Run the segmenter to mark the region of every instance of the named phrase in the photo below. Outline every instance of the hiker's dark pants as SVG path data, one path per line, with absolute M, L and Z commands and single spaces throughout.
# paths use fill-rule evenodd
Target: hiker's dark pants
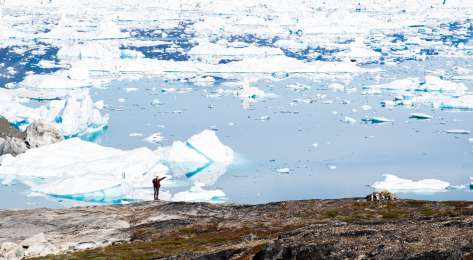
M 154 188 L 154 200 L 158 200 L 159 192 L 159 188 Z

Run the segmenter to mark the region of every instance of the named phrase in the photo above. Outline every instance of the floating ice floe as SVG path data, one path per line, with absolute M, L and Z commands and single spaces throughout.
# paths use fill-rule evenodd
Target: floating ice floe
M 401 79 L 395 80 L 389 83 L 377 85 L 364 86 L 363 88 L 366 89 L 378 89 L 393 90 L 397 91 L 402 90 L 414 90 L 418 87 L 420 83 L 419 79 L 415 78 L 407 78 L 405 79 Z
M 268 98 L 273 98 L 277 97 L 275 94 L 267 93 L 260 89 L 256 87 L 249 85 L 251 84 L 249 80 L 245 79 L 242 83 L 241 87 L 237 92 L 238 97 L 241 99 L 242 104 L 243 108 L 248 109 L 251 105 L 252 104 L 260 100 L 262 100 Z
M 449 134 L 460 135 L 468 135 L 472 132 L 471 131 L 462 129 L 448 129 L 450 130 L 445 130 L 445 133 Z
M 437 106 L 439 107 L 446 110 L 451 109 L 456 110 L 473 110 L 473 95 L 462 95 L 464 96 L 456 97 L 446 98 L 440 101 L 440 104 Z
M 412 113 L 409 117 L 409 118 L 416 119 L 424 120 L 428 119 L 432 119 L 433 117 L 433 116 L 421 113 Z
M 383 117 L 370 117 L 368 118 L 364 118 L 361 120 L 365 123 L 376 124 L 390 123 L 394 122 L 394 120 Z
M 347 124 L 354 124 L 358 121 L 356 119 L 349 117 L 344 117 L 344 119 L 342 121 Z
M 289 174 L 291 172 L 290 168 L 280 168 L 276 170 L 278 173 L 285 174 Z
M 444 181 L 433 179 L 426 179 L 415 181 L 407 179 L 403 179 L 394 175 L 388 174 L 384 174 L 385 179 L 382 181 L 378 181 L 371 185 L 374 189 L 379 190 L 387 190 L 396 193 L 430 193 L 441 192 L 446 191 L 450 184 Z
M 462 83 L 457 83 L 441 79 L 440 77 L 429 75 L 425 77 L 425 81 L 422 81 L 417 78 L 411 78 L 401 79 L 395 80 L 389 83 L 378 85 L 365 86 L 364 89 L 382 89 L 396 91 L 420 91 L 429 92 L 433 91 L 446 92 L 462 93 L 469 89 Z
M 186 142 L 175 141 L 173 146 L 153 151 L 147 148 L 140 148 L 128 151 L 102 146 L 76 138 L 72 138 L 62 142 L 30 150 L 16 157 L 5 155 L 0 158 L 0 178 L 6 184 L 16 181 L 26 184 L 34 194 L 43 195 L 55 198 L 94 202 L 117 203 L 128 201 L 153 199 L 151 180 L 156 176 L 168 177 L 164 182 L 163 199 L 202 201 L 208 201 L 217 202 L 223 200 L 225 194 L 218 190 L 205 190 L 204 186 L 214 184 L 220 175 L 225 173 L 227 167 L 233 160 L 233 151 L 219 141 L 214 132 L 206 130 L 201 133 L 192 137 Z M 178 193 L 173 196 L 167 188 L 174 187 L 181 180 L 189 180 L 195 186 L 187 192 Z M 187 172 L 180 172 L 175 170 L 185 168 Z

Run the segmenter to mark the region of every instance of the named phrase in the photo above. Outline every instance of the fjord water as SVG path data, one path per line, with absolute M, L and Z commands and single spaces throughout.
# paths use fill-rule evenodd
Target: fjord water
M 202 171 L 200 167 L 186 178 L 177 178 L 164 189 L 172 193 L 185 192 L 201 177 L 211 179 L 209 188 L 225 192 L 225 201 L 252 203 L 295 199 L 363 196 L 372 191 L 369 185 L 384 179 L 383 174 L 392 174 L 411 182 L 408 189 L 397 193 L 398 197 L 436 200 L 473 199 L 468 185 L 473 174 L 473 147 L 472 42 L 473 37 L 472 4 L 467 0 L 451 1 L 407 0 L 403 1 L 297 1 L 288 6 L 287 1 L 242 1 L 238 2 L 202 1 L 142 1 L 138 4 L 124 0 L 119 7 L 115 1 L 43 1 L 29 3 L 8 0 L 1 2 L 0 39 L 0 114 L 17 127 L 24 127 L 38 116 L 67 131 L 66 138 L 77 136 L 100 145 L 128 150 L 145 146 L 153 149 L 167 147 L 177 140 L 185 140 L 207 128 L 215 131 L 220 141 L 235 152 L 233 163 L 221 171 Z M 26 207 L 82 205 L 83 195 L 74 200 L 54 199 L 54 194 L 31 193 L 28 184 L 41 185 L 49 176 L 11 176 L 17 169 L 1 169 L 0 207 Z M 450 184 L 448 189 L 418 190 L 415 180 L 439 179 Z M 61 176 L 52 176 L 49 181 L 61 180 Z
M 103 145 L 129 149 L 146 145 L 153 149 L 157 146 L 143 140 L 157 131 L 166 139 L 160 145 L 168 145 L 174 140 L 182 140 L 201 129 L 215 129 L 222 142 L 230 146 L 238 155 L 238 159 L 214 186 L 224 190 L 231 202 L 255 203 L 293 199 L 353 197 L 365 195 L 372 190 L 368 185 L 383 178 L 382 174 L 393 174 L 406 179 L 438 179 L 447 181 L 452 185 L 464 185 L 468 183 L 473 165 L 472 144 L 468 142 L 469 135 L 455 135 L 444 133 L 449 129 L 473 129 L 473 117 L 470 111 L 457 111 L 435 110 L 428 107 L 382 107 L 381 102 L 397 94 L 388 92 L 376 95 L 362 95 L 362 87 L 376 81 L 369 74 L 357 78 L 346 87 L 348 91 L 328 89 L 329 82 L 314 83 L 297 77 L 279 81 L 262 80 L 253 84 L 266 92 L 274 93 L 277 97 L 261 100 L 244 109 L 241 100 L 232 95 L 214 97 L 220 87 L 231 88 L 231 83 L 214 84 L 202 86 L 186 83 L 172 83 L 156 78 L 133 81 L 114 82 L 110 88 L 95 91 L 96 99 L 104 99 L 111 119 L 107 133 L 95 141 Z M 426 70 L 433 70 L 443 67 L 445 60 L 433 57 L 427 62 L 411 62 L 398 66 L 383 66 L 385 81 L 398 75 L 408 76 L 419 76 Z M 471 193 L 465 189 L 434 193 L 400 193 L 399 197 L 438 200 L 461 199 L 472 199 Z M 362 123 L 362 118 L 376 116 L 392 119 L 393 123 L 375 124 Z M 429 120 L 409 119 L 410 113 L 420 112 L 434 116 Z M 161 91 L 163 86 L 167 88 L 186 89 L 185 93 Z M 295 84 L 305 85 L 306 89 L 296 91 L 288 87 Z M 356 118 L 356 123 L 344 123 L 344 117 Z M 138 89 L 130 93 L 125 90 L 131 87 Z M 362 110 L 364 105 L 372 106 L 370 110 Z M 277 172 L 283 168 L 289 168 L 288 172 Z M 159 99 L 159 106 L 152 102 Z

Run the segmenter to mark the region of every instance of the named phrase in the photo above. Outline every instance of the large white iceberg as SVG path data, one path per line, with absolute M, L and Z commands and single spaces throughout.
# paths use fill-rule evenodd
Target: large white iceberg
M 125 151 L 113 148 L 103 147 L 95 143 L 87 142 L 77 138 L 72 138 L 59 143 L 31 150 L 16 157 L 7 156 L 2 160 L 0 168 L 0 176 L 14 176 L 20 181 L 30 186 L 32 191 L 44 194 L 56 196 L 86 194 L 110 189 L 125 184 L 135 188 L 147 188 L 155 175 L 166 175 L 167 168 L 159 163 L 159 157 L 153 152 L 145 147 L 129 151 Z
M 174 176 L 190 179 L 192 181 L 202 183 L 206 185 L 213 185 L 221 175 L 225 174 L 228 165 L 232 163 L 234 159 L 234 153 L 231 148 L 221 143 L 214 131 L 208 130 L 204 131 L 189 138 L 186 142 L 178 141 L 174 141 L 172 145 L 167 147 L 158 148 L 158 152 L 167 166 L 169 167 Z
M 114 148 L 105 147 L 76 138 L 68 139 L 62 142 L 29 150 L 25 153 L 17 156 L 6 155 L 0 158 L 0 178 L 7 184 L 15 180 L 19 181 L 27 185 L 36 194 L 46 195 L 51 197 L 96 202 L 117 202 L 153 199 L 152 181 L 155 176 L 168 177 L 164 182 L 165 189 L 162 194 L 161 199 L 209 201 L 217 202 L 223 200 L 225 194 L 219 190 L 205 190 L 205 186 L 213 185 L 220 176 L 225 173 L 227 167 L 233 160 L 233 151 L 221 143 L 213 131 L 206 130 L 201 133 L 193 136 L 185 142 L 176 141 L 173 146 L 154 151 L 147 148 L 140 148 L 127 151 Z M 172 197 L 168 189 L 177 186 L 180 180 L 189 181 L 193 186 L 188 192 L 184 191 L 176 194 Z M 180 163 L 184 165 L 188 172 L 170 171 L 166 165 L 171 165 L 179 168 Z
M 388 174 L 384 174 L 385 179 L 382 181 L 377 181 L 370 186 L 377 190 L 387 190 L 396 193 L 430 193 L 441 192 L 446 191 L 450 184 L 444 181 L 435 179 L 426 179 L 415 181 L 407 179 L 403 179 L 394 175 Z

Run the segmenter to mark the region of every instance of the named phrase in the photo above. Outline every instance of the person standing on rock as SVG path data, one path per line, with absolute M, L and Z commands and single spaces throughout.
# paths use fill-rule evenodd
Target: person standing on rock
M 159 200 L 159 194 L 160 186 L 162 185 L 159 183 L 167 177 L 159 178 L 159 176 L 155 176 L 157 177 L 153 179 L 152 184 L 153 182 L 154 192 L 154 200 Z

